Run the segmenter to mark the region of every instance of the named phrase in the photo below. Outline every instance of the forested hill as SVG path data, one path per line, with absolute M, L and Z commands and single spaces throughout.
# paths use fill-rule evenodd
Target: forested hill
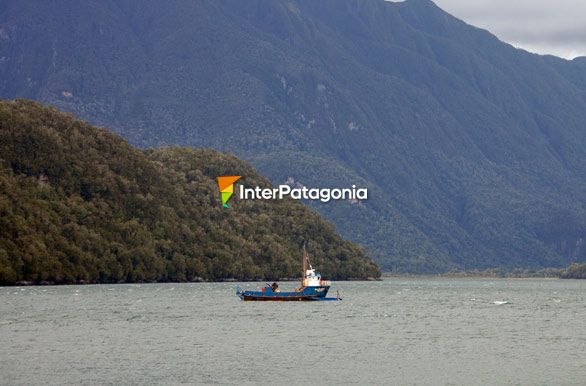
M 243 183 L 268 187 L 270 183 L 246 163 L 230 155 L 210 150 L 169 148 L 140 151 L 105 129 L 93 127 L 64 113 L 27 101 L 1 101 L 0 106 L 0 284 L 12 284 L 18 281 L 72 283 L 214 280 L 227 278 L 246 279 L 272 279 L 300 276 L 302 242 L 306 240 L 315 264 L 326 277 L 335 279 L 379 277 L 379 270 L 358 247 L 342 239 L 332 226 L 299 202 L 290 200 L 261 201 L 240 201 L 234 196 L 231 209 L 222 209 L 215 177 L 219 175 L 242 175 Z
M 522 51 L 444 12 L 430 0 L 385 1 L 381 0 L 150 0 L 84 1 L 4 0 L 0 2 L 0 97 L 37 99 L 119 132 L 134 145 L 146 147 L 172 145 L 206 147 L 229 152 L 249 161 L 275 184 L 292 179 L 306 186 L 329 187 L 355 184 L 369 187 L 369 199 L 359 205 L 342 202 L 317 207 L 344 237 L 367 247 L 384 271 L 430 273 L 461 269 L 564 267 L 575 262 L 586 262 L 586 59 L 567 60 Z

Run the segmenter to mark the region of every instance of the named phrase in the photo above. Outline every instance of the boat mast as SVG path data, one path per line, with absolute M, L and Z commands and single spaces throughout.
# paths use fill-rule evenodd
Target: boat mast
M 303 263 L 302 282 L 302 286 L 304 285 L 306 272 L 307 272 L 307 257 L 305 243 L 303 245 Z

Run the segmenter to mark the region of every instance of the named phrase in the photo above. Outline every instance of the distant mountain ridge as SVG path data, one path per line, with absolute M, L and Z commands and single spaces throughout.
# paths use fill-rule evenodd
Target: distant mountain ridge
M 47 102 L 114 129 L 139 146 L 184 145 L 229 150 L 249 160 L 276 184 L 291 179 L 308 186 L 363 184 L 369 187 L 369 200 L 359 205 L 344 203 L 316 206 L 344 236 L 367 247 L 385 270 L 428 273 L 457 269 L 565 266 L 573 262 L 585 261 L 586 197 L 586 59 L 566 60 L 519 51 L 488 33 L 452 17 L 427 0 L 409 0 L 397 3 L 374 0 L 202 0 L 197 2 L 125 0 L 81 3 L 4 1 L 0 6 L 0 97 L 27 97 Z

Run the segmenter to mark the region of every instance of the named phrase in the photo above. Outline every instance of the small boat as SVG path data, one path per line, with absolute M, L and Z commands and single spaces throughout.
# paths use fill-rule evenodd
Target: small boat
M 301 287 L 289 292 L 282 292 L 276 283 L 268 284 L 259 291 L 248 291 L 238 287 L 235 294 L 242 300 L 247 301 L 324 301 L 341 300 L 338 292 L 336 298 L 327 298 L 326 296 L 331 285 L 331 281 L 326 280 L 322 280 L 321 275 L 315 271 L 312 267 L 304 246 L 303 253 L 303 270 L 301 282 Z

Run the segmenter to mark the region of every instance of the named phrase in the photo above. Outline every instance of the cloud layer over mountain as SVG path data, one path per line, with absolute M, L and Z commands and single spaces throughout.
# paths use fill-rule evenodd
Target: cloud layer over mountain
M 586 13 L 586 2 L 579 0 L 559 0 L 555 1 L 545 0 L 476 0 L 472 1 L 452 0 L 435 0 L 436 4 L 455 16 L 473 25 L 487 29 L 506 42 L 535 53 L 550 54 L 570 59 L 586 55 L 586 24 L 584 20 Z

